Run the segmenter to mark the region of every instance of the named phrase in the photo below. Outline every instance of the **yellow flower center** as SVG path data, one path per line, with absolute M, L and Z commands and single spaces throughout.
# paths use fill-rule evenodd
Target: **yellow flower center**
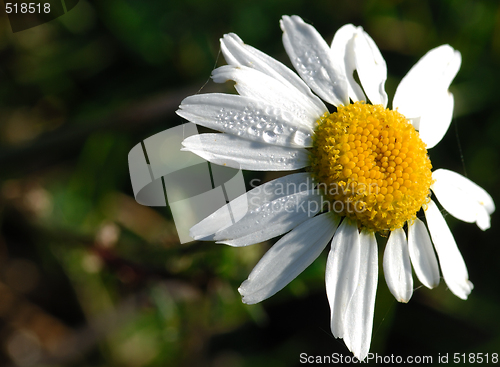
M 428 202 L 432 180 L 430 162 L 425 145 L 420 138 L 418 133 L 403 115 L 396 111 L 386 109 L 381 105 L 373 105 L 357 102 L 346 106 L 339 106 L 337 112 L 331 114 L 327 113 L 318 120 L 310 157 L 312 172 L 332 210 L 357 221 L 361 228 L 384 233 L 402 227 L 406 221 L 413 220 L 420 208 Z

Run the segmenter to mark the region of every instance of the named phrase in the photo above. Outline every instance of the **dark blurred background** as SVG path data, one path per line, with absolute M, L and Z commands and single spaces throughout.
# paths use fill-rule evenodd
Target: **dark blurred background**
M 483 186 L 500 204 L 499 175 L 500 111 L 498 107 L 498 85 L 500 81 L 500 5 L 497 0 L 331 1 L 280 0 L 80 1 L 69 13 L 42 25 L 13 34 L 5 12 L 0 17 L 0 366 L 207 366 L 300 366 L 300 353 L 314 355 L 349 354 L 342 341 L 333 339 L 329 326 L 329 310 L 324 288 L 326 253 L 280 293 L 256 306 L 243 305 L 236 289 L 271 243 L 235 249 L 204 241 L 180 245 L 169 209 L 144 207 L 135 202 L 129 178 L 127 156 L 130 149 L 145 138 L 183 122 L 174 112 L 182 99 L 201 90 L 215 66 L 225 63 L 219 52 L 219 38 L 230 31 L 238 34 L 244 41 L 290 65 L 281 43 L 279 20 L 283 14 L 297 14 L 316 27 L 329 43 L 337 29 L 345 23 L 360 25 L 373 37 L 387 61 L 389 73 L 387 88 L 391 100 L 398 83 L 414 63 L 430 49 L 447 42 L 463 54 L 462 67 L 451 88 L 455 96 L 455 118 L 444 140 L 430 152 L 433 166 L 455 170 Z M 417 288 L 409 304 L 397 304 L 380 274 L 371 351 L 380 355 L 433 356 L 435 365 L 440 355 L 459 353 L 461 362 L 474 353 L 500 353 L 499 227 L 496 212 L 492 218 L 492 228 L 485 232 L 447 216 L 476 288 L 466 302 L 455 297 L 442 281 L 437 289 Z M 202 91 L 231 91 L 230 86 L 208 82 Z M 247 183 L 254 177 L 269 180 L 275 176 L 244 173 Z

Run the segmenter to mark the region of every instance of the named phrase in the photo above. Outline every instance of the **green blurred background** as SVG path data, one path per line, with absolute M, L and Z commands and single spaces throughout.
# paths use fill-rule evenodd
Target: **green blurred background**
M 128 173 L 127 154 L 132 147 L 149 136 L 184 122 L 174 112 L 182 99 L 201 90 L 215 65 L 223 65 L 218 40 L 225 33 L 236 32 L 244 41 L 290 65 L 281 43 L 280 16 L 295 13 L 313 24 L 330 43 L 335 31 L 346 22 L 363 26 L 379 46 L 389 66 L 387 89 L 391 100 L 398 82 L 416 61 L 430 49 L 447 42 L 463 53 L 462 67 L 451 88 L 456 100 L 455 118 L 443 142 L 429 152 L 434 166 L 452 169 L 469 177 L 490 192 L 496 202 L 500 204 L 499 171 L 500 113 L 498 106 L 498 84 L 500 80 L 500 3 L 496 0 L 333 1 L 277 0 L 89 1 L 80 0 L 74 9 L 56 20 L 13 34 L 5 14 L 0 17 L 0 366 L 274 366 L 298 366 L 300 353 L 314 355 L 349 354 L 342 341 L 333 339 L 329 329 L 329 308 L 324 289 L 325 253 L 307 270 L 276 296 L 256 306 L 243 305 L 236 289 L 272 242 L 234 249 L 205 241 L 180 245 L 168 208 L 148 208 L 135 203 Z M 440 354 L 470 353 L 500 353 L 499 227 L 495 212 L 491 229 L 485 232 L 447 216 L 476 288 L 466 302 L 454 297 L 442 281 L 438 289 L 417 288 L 409 304 L 397 304 L 380 274 L 371 351 L 380 355 L 433 356 L 435 365 Z M 209 81 L 201 92 L 231 91 L 230 85 L 216 85 Z M 276 177 L 245 172 L 246 182 L 255 177 L 267 180 Z

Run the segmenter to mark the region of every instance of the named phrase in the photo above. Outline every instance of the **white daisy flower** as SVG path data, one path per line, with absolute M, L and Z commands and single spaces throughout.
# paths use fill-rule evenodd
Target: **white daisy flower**
M 431 50 L 411 69 L 398 86 L 391 109 L 387 108 L 388 97 L 384 89 L 387 74 L 386 63 L 372 38 L 361 28 L 348 24 L 338 30 L 330 47 L 315 29 L 297 16 L 284 16 L 281 21 L 285 49 L 300 78 L 282 63 L 246 44 L 236 34 L 227 34 L 221 40 L 221 48 L 228 65 L 215 69 L 212 76 L 218 84 L 232 79 L 239 95 L 215 94 L 194 95 L 185 99 L 176 113 L 192 122 L 224 133 L 191 136 L 183 142 L 184 149 L 195 153 L 213 163 L 249 170 L 264 171 L 290 171 L 308 167 L 305 172 L 291 174 L 255 188 L 217 211 L 191 229 L 192 238 L 213 240 L 233 246 L 246 246 L 285 234 L 263 257 L 239 289 L 245 303 L 252 304 L 268 298 L 283 288 L 317 258 L 331 240 L 326 269 L 326 289 L 331 310 L 331 330 L 335 337 L 344 339 L 346 345 L 358 359 L 363 360 L 368 354 L 371 339 L 378 269 L 376 231 L 388 237 L 383 259 L 384 274 L 389 289 L 399 302 L 408 302 L 413 292 L 412 266 L 420 282 L 430 289 L 438 285 L 441 271 L 448 288 L 460 298 L 466 299 L 474 286 L 468 279 L 467 268 L 441 212 L 431 198 L 431 190 L 447 212 L 466 222 L 475 222 L 483 230 L 490 227 L 490 216 L 496 208 L 488 192 L 459 174 L 443 169 L 433 171 L 427 151 L 442 139 L 452 119 L 454 100 L 448 89 L 461 64 L 461 54 L 447 44 Z M 227 226 L 223 220 L 229 209 L 248 208 L 237 223 Z M 426 224 L 416 216 L 422 208 L 425 213 Z M 334 112 L 329 111 L 322 100 L 336 107 Z

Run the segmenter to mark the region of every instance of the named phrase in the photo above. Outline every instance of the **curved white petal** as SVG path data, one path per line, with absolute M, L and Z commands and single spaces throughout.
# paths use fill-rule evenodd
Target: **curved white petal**
M 265 203 L 261 206 L 248 212 L 242 219 L 233 225 L 216 233 L 214 237 L 215 241 L 233 246 L 244 246 L 264 241 L 282 234 L 294 228 L 301 223 L 317 214 L 321 208 L 322 197 L 317 190 L 312 190 L 293 194 Z
M 419 128 L 422 140 L 427 144 L 427 148 L 431 148 L 439 142 L 446 132 L 451 121 L 453 110 L 453 96 L 447 91 L 461 64 L 461 54 L 448 45 L 443 45 L 431 50 L 418 61 L 401 81 L 396 91 L 393 102 L 393 109 L 397 109 L 401 113 L 410 119 L 419 121 Z
M 412 272 L 406 235 L 402 228 L 399 228 L 392 231 L 389 238 L 384 252 L 383 265 L 385 278 L 389 289 L 396 299 L 397 301 L 407 303 L 411 298 L 413 291 L 413 283 Z
M 244 43 L 236 34 L 231 33 L 225 35 L 221 40 L 221 50 L 228 64 L 233 65 L 243 65 L 260 71 L 277 80 L 292 89 L 295 89 L 304 95 L 306 99 L 315 105 L 318 111 L 327 111 L 327 109 L 322 101 L 316 96 L 312 92 L 302 79 L 295 73 L 282 63 L 253 47 Z
M 431 289 L 437 286 L 440 280 L 440 275 L 438 262 L 426 226 L 420 219 L 416 218 L 412 223 L 408 223 L 408 242 L 410 259 L 416 274 L 422 284 Z
M 454 105 L 454 98 L 452 93 L 446 91 L 441 94 L 436 94 L 432 100 L 428 101 L 424 111 L 419 119 L 419 136 L 426 145 L 427 149 L 433 148 L 435 146 L 442 140 L 448 129 L 452 120 Z
M 331 45 L 332 57 L 335 61 L 335 63 L 343 67 L 348 81 L 349 95 L 350 99 L 355 102 L 360 101 L 366 101 L 365 95 L 360 85 L 354 80 L 354 71 L 356 68 L 356 64 L 354 51 L 353 38 L 358 31 L 363 29 L 360 27 L 356 27 L 351 24 L 346 24 L 339 29 L 335 34 Z
M 380 104 L 386 107 L 388 100 L 387 94 L 385 91 L 385 82 L 387 78 L 387 68 L 386 63 L 373 39 L 365 32 L 361 29 L 354 35 L 353 42 L 353 50 L 356 69 L 361 83 L 367 96 L 370 100 L 372 104 Z
M 323 250 L 336 229 L 339 221 L 338 217 L 329 212 L 310 219 L 303 223 L 287 234 L 269 249 L 252 271 L 247 280 L 243 282 L 238 290 L 243 297 L 243 302 L 249 304 L 257 303 L 270 297 L 283 288 L 313 262 L 320 254 Z
M 312 145 L 312 129 L 304 125 L 302 121 L 288 110 L 270 103 L 248 97 L 236 95 L 215 93 L 211 94 L 201 94 L 188 97 L 183 100 L 177 113 L 180 116 L 199 125 L 235 135 L 248 140 L 275 145 L 294 147 L 308 147 Z
M 462 299 L 466 299 L 473 288 L 473 284 L 469 281 L 467 269 L 464 261 L 451 232 L 444 218 L 435 203 L 432 200 L 428 205 L 427 209 L 425 213 L 429 229 L 434 246 L 438 255 L 439 260 L 444 279 L 450 290 L 457 296 Z
M 308 152 L 304 149 L 300 149 L 288 148 L 250 141 L 228 134 L 202 134 L 189 137 L 182 142 L 183 147 L 182 151 L 190 151 L 207 160 L 213 163 L 239 169 L 259 171 L 284 171 L 300 169 L 309 165 Z
M 490 226 L 490 216 L 495 210 L 495 206 L 492 198 L 485 190 L 467 178 L 455 172 L 444 169 L 438 169 L 431 174 L 435 181 L 431 187 L 441 205 L 451 214 L 458 219 L 471 223 L 476 222 L 481 229 L 486 231 Z
M 230 215 L 237 223 L 242 219 L 250 212 L 262 207 L 265 204 L 296 193 L 306 192 L 310 190 L 315 186 L 310 173 L 300 173 L 290 174 L 268 182 L 254 188 L 233 200 L 216 211 L 212 214 L 195 225 L 190 230 L 190 236 L 196 240 L 214 240 L 213 235 L 228 227 L 226 218 Z M 250 183 L 253 185 L 253 179 Z
M 304 22 L 299 16 L 284 16 L 280 22 L 281 28 L 283 31 L 283 43 L 286 51 L 292 63 L 299 74 L 314 92 L 326 101 L 336 106 L 349 104 L 348 89 L 346 77 L 341 67 L 335 64 L 331 56 L 331 51 L 327 44 L 315 28 Z
M 376 240 L 373 232 L 362 231 L 360 235 L 360 243 L 361 245 L 359 275 L 357 287 L 348 305 L 345 313 L 344 328 L 344 341 L 349 350 L 361 361 L 365 359 L 368 354 L 371 341 L 376 293 L 378 277 L 378 253 Z
M 348 305 L 357 287 L 360 274 L 360 237 L 356 223 L 345 218 L 334 236 L 331 246 L 327 261 L 325 278 L 326 282 L 326 290 L 331 312 L 331 328 L 333 335 L 337 338 L 343 338 L 347 331 L 344 327 L 344 316 Z
M 215 69 L 212 73 L 212 77 L 215 82 L 222 83 L 228 80 L 232 80 L 236 82 L 235 87 L 239 94 L 245 96 L 260 100 L 267 105 L 272 105 L 276 108 L 293 114 L 297 121 L 310 128 L 314 127 L 316 121 L 327 111 L 326 109 L 320 110 L 306 97 L 300 92 L 257 70 L 239 65 L 226 65 Z
M 429 51 L 415 64 L 401 81 L 397 88 L 393 102 L 393 109 L 398 108 L 400 112 L 409 118 L 421 116 L 426 106 L 421 103 L 428 101 L 436 93 L 441 94 L 447 90 L 458 71 L 461 63 L 461 54 L 448 45 L 443 45 Z

